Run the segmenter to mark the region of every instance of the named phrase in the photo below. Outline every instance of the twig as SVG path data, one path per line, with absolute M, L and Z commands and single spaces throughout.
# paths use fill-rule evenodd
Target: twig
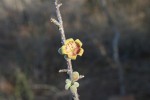
M 55 0 L 56 12 L 58 20 L 59 21 L 55 20 L 57 19 L 51 18 L 51 22 L 52 22 L 59 27 L 59 29 L 61 36 L 61 40 L 63 46 L 64 44 L 66 40 L 66 39 L 64 31 L 63 23 L 60 11 L 60 9 L 59 9 L 62 4 L 63 3 L 58 3 L 58 0 Z M 66 59 L 67 64 L 67 68 L 68 74 L 70 78 L 71 82 L 72 80 L 72 74 L 73 72 L 71 59 Z M 73 99 L 75 100 L 79 100 L 79 97 L 77 91 L 76 93 L 72 94 Z M 59 71 L 61 72 L 65 71 L 63 70 Z
M 70 71 L 67 69 L 61 69 L 60 68 L 59 73 L 68 73 Z
M 107 17 L 109 24 L 112 29 L 114 33 L 114 38 L 112 42 L 113 54 L 113 58 L 118 69 L 118 73 L 120 85 L 120 91 L 121 95 L 125 95 L 126 91 L 125 90 L 124 77 L 124 73 L 123 68 L 120 61 L 119 54 L 118 43 L 119 45 L 120 34 L 121 34 L 112 17 L 111 16 L 107 7 L 106 0 L 98 0 L 102 7 L 106 17 Z

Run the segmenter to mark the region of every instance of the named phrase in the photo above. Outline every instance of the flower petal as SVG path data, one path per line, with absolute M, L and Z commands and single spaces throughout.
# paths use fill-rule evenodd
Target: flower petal
M 65 45 L 64 44 L 61 48 L 60 53 L 63 54 L 67 54 Z
M 68 54 L 68 58 L 73 59 L 71 60 L 76 60 L 77 56 L 78 55 L 73 56 Z
M 82 56 L 84 52 L 84 49 L 82 48 L 80 48 L 80 52 L 77 54 L 80 56 Z
M 65 45 L 72 41 L 74 41 L 73 38 L 70 38 L 65 41 Z
M 78 44 L 79 44 L 80 47 L 83 45 L 81 41 L 78 39 L 77 39 L 74 41 Z

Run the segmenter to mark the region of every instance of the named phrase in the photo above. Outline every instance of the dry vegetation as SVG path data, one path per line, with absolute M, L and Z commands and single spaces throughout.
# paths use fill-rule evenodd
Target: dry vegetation
M 64 90 L 66 76 L 57 73 L 60 68 L 66 68 L 66 65 L 62 56 L 59 55 L 57 51 L 60 46 L 60 37 L 56 28 L 49 20 L 51 16 L 55 16 L 54 0 L 1 0 L 0 3 L 0 65 L 0 100 L 34 100 L 58 100 L 68 100 L 68 92 Z M 83 41 L 83 47 L 85 50 L 83 57 L 78 59 L 77 62 L 73 62 L 75 70 L 79 70 L 87 77 L 80 82 L 81 85 L 79 91 L 81 100 L 108 100 L 108 98 L 114 95 L 119 95 L 119 87 L 117 70 L 112 59 L 112 42 L 114 34 L 112 30 L 100 4 L 94 0 L 62 0 L 63 4 L 61 9 L 64 22 L 64 27 L 68 37 L 78 38 Z M 125 74 L 125 83 L 127 95 L 134 95 L 137 100 L 150 100 L 150 50 L 150 28 L 150 7 L 149 9 L 150 1 L 148 0 L 107 0 L 108 8 L 113 19 L 121 34 L 119 45 L 119 50 L 120 58 Z

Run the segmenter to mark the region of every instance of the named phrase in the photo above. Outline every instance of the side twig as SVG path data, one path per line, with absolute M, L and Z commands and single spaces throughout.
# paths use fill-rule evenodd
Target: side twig
M 55 0 L 56 12 L 58 20 L 59 21 L 55 20 L 57 19 L 51 18 L 51 22 L 52 22 L 57 26 L 58 26 L 61 36 L 61 42 L 63 46 L 66 40 L 65 34 L 64 30 L 63 23 L 60 11 L 60 6 L 61 8 L 62 3 L 58 3 L 58 0 Z M 61 72 L 67 72 L 69 76 L 71 81 L 72 81 L 72 75 L 73 71 L 71 59 L 67 59 L 66 57 L 67 67 L 67 69 L 58 71 Z M 75 94 L 72 93 L 72 96 L 74 100 L 79 100 L 79 97 L 77 92 L 73 93 Z

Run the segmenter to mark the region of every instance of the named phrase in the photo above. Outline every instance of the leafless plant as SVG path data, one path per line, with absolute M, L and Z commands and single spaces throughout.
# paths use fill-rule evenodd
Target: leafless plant
M 57 20 L 53 18 L 51 18 L 51 22 L 55 24 L 57 26 L 58 26 L 61 36 L 61 41 L 62 45 L 65 45 L 66 38 L 64 30 L 62 17 L 60 12 L 60 8 L 62 5 L 62 3 L 58 3 L 58 0 L 55 0 L 56 11 L 57 17 L 58 20 Z M 72 75 L 73 77 L 74 72 L 73 71 L 71 59 L 67 58 L 65 58 L 67 63 L 67 69 L 62 69 L 58 71 L 61 72 L 66 72 L 69 76 L 69 80 L 71 81 L 71 85 L 75 83 L 75 80 L 74 82 Z M 79 100 L 79 96 L 77 90 L 77 88 L 75 88 L 75 91 L 73 91 L 70 89 L 71 94 L 72 92 L 72 98 L 75 100 Z M 84 77 L 83 75 L 79 75 L 78 79 L 80 79 Z M 77 81 L 76 83 L 78 84 Z

